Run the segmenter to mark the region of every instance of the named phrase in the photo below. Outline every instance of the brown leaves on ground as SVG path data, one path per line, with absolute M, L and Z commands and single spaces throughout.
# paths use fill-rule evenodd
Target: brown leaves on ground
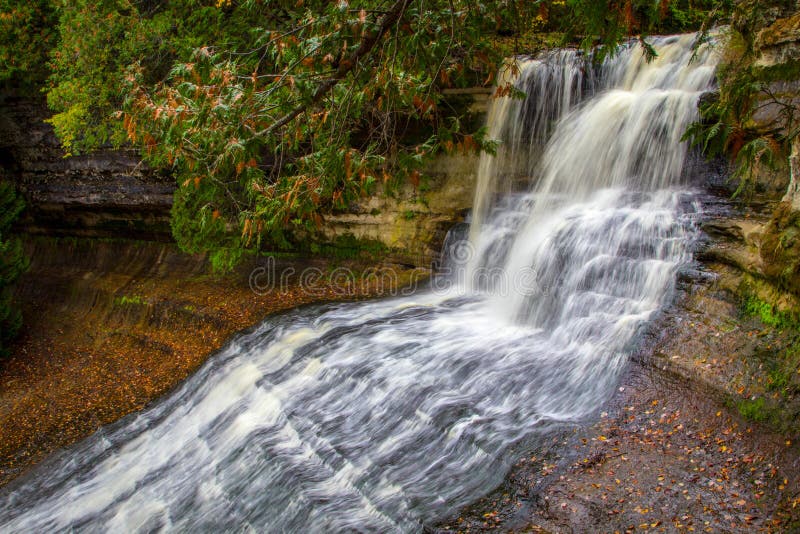
M 792 505 L 800 493 L 796 450 L 783 438 L 752 425 L 685 385 L 639 368 L 628 385 L 621 389 L 612 407 L 592 426 L 563 431 L 539 454 L 521 459 L 514 467 L 505 486 L 438 530 L 443 532 L 510 531 L 528 532 L 532 528 L 554 532 L 783 532 L 800 521 L 800 506 Z
M 26 326 L 9 359 L 0 362 L 0 486 L 55 450 L 68 445 L 131 412 L 137 411 L 184 380 L 233 334 L 258 322 L 271 313 L 316 301 L 344 300 L 343 295 L 324 281 L 312 294 L 295 285 L 260 296 L 249 290 L 247 276 L 237 275 L 220 278 L 194 273 L 193 269 L 143 276 L 139 270 L 123 266 L 107 272 L 64 270 L 57 265 L 35 265 L 21 282 Z M 375 295 L 392 288 L 358 287 L 346 296 L 355 299 Z M 304 265 L 296 265 L 298 273 Z

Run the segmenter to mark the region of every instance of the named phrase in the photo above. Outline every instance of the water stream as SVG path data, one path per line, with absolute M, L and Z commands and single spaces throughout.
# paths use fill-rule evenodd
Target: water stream
M 692 35 L 656 39 L 659 59 L 647 65 L 637 44 L 598 66 L 590 66 L 583 55 L 568 51 L 522 61 L 515 83 L 529 94 L 525 100 L 499 99 L 493 102 L 488 127 L 502 143 L 498 156 L 482 158 L 473 225 L 464 239 L 450 238 L 445 254 L 451 273 L 413 295 L 379 301 L 309 307 L 269 319 L 250 332 L 237 337 L 173 393 L 150 408 L 101 430 L 0 491 L 0 531 L 285 531 L 418 531 L 499 485 L 518 453 L 547 436 L 552 426 L 593 417 L 614 388 L 639 330 L 668 300 L 678 268 L 687 261 L 698 209 L 687 183 L 686 148 L 679 139 L 687 124 L 696 118 L 697 99 L 713 82 L 715 58 L 707 49 L 690 65 Z

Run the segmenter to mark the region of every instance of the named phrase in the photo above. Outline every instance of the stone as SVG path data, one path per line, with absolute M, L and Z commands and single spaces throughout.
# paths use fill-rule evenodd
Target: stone
M 757 44 L 762 54 L 757 63 L 758 66 L 770 66 L 785 63 L 792 60 L 800 60 L 800 11 L 791 17 L 779 19 L 768 27 L 760 31 L 757 38 Z
M 18 224 L 26 233 L 93 237 L 130 238 L 161 241 L 171 240 L 170 212 L 175 184 L 172 177 L 154 172 L 142 163 L 136 151 L 129 149 L 116 150 L 102 149 L 87 155 L 66 157 L 51 126 L 44 121 L 51 115 L 42 97 L 6 93 L 0 96 L 0 167 L 5 178 L 13 182 L 26 200 L 27 208 Z
M 326 216 L 321 231 L 326 238 L 332 241 L 348 235 L 364 241 L 379 241 L 389 249 L 389 260 L 401 264 L 427 268 L 435 264 L 439 259 L 441 249 L 448 231 L 457 223 L 463 221 L 466 213 L 471 208 L 478 164 L 478 155 L 439 155 L 425 169 L 425 177 L 419 188 L 406 183 L 396 191 L 379 193 L 360 202 L 358 206 L 344 213 L 337 213 Z
M 790 163 L 790 183 L 783 200 L 791 205 L 792 210 L 796 211 L 800 211 L 800 137 L 796 137 L 793 142 L 791 155 L 789 159 Z

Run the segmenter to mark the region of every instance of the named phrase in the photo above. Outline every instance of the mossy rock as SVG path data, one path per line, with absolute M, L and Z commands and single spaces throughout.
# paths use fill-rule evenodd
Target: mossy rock
M 776 281 L 779 286 L 796 296 L 800 296 L 800 212 L 792 210 L 790 203 L 781 203 L 775 211 L 762 236 L 761 247 L 761 255 L 763 260 L 765 274 Z

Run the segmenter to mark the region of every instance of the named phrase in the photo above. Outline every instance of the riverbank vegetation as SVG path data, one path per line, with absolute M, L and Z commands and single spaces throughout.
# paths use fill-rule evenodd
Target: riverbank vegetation
M 13 303 L 12 287 L 21 274 L 26 270 L 28 264 L 20 239 L 11 234 L 11 226 L 25 205 L 8 182 L 0 182 L 0 357 L 5 355 L 7 345 L 15 336 L 20 327 L 22 318 L 19 310 Z
M 726 156 L 735 162 L 733 180 L 736 184 L 735 196 L 752 196 L 756 187 L 759 173 L 765 169 L 773 169 L 788 157 L 792 143 L 800 133 L 800 107 L 783 85 L 789 82 L 800 80 L 800 63 L 795 58 L 775 63 L 761 60 L 761 49 L 770 38 L 769 31 L 761 32 L 780 15 L 790 13 L 795 9 L 795 2 L 783 0 L 767 3 L 744 0 L 736 3 L 731 13 L 729 26 L 724 29 L 720 37 L 723 47 L 723 60 L 718 70 L 719 90 L 717 97 L 708 100 L 702 108 L 703 120 L 693 125 L 686 136 L 699 146 L 710 156 Z
M 147 163 L 172 173 L 178 184 L 172 216 L 173 235 L 184 251 L 210 251 L 215 265 L 224 270 L 236 263 L 243 253 L 264 246 L 286 248 L 313 235 L 327 212 L 346 209 L 353 201 L 382 187 L 420 183 L 425 163 L 434 153 L 492 150 L 493 145 L 465 119 L 466 109 L 445 98 L 448 89 L 491 84 L 505 54 L 524 52 L 525 36 L 533 31 L 557 33 L 562 41 L 589 47 L 604 43 L 608 51 L 628 36 L 652 33 L 696 30 L 710 14 L 726 10 L 727 2 L 629 0 L 625 2 L 577 0 L 534 1 L 486 0 L 480 2 L 399 0 L 266 2 L 254 0 L 87 1 L 3 0 L 0 76 L 8 84 L 42 88 L 55 114 L 50 120 L 67 153 L 83 153 L 103 146 L 138 145 Z M 507 94 L 512 89 L 499 86 L 498 93 Z

